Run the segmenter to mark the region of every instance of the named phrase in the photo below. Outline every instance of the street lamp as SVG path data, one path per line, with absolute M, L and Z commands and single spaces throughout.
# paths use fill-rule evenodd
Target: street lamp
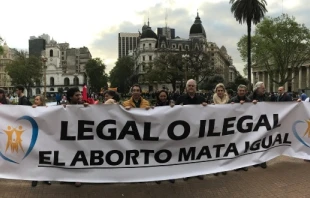
M 43 67 L 44 82 L 44 95 L 45 101 L 47 99 L 46 94 L 46 66 L 47 58 L 44 56 L 42 56 L 41 59 Z

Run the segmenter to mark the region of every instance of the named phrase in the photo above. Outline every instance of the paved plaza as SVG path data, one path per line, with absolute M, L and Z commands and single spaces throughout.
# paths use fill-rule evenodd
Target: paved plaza
M 212 175 L 205 176 L 205 180 L 199 180 L 194 178 L 187 181 L 177 180 L 175 184 L 164 182 L 159 185 L 154 182 L 144 183 L 120 184 L 86 184 L 77 189 L 74 185 L 68 184 L 60 184 L 56 182 L 49 186 L 40 182 L 36 188 L 31 187 L 31 182 L 27 181 L 4 180 L 0 180 L 0 198 L 52 198 L 56 197 L 75 198 L 139 198 L 208 198 L 215 198 L 219 197 L 232 198 L 238 198 L 275 197 L 302 198 L 310 197 L 310 162 L 304 162 L 303 160 L 282 156 L 268 162 L 269 167 L 265 170 L 261 168 L 249 168 L 248 172 L 241 171 L 237 172 L 233 171 L 229 172 L 226 176 L 221 175 L 217 177 Z

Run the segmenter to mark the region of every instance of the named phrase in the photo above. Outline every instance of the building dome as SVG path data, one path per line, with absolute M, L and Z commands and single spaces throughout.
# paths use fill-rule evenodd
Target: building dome
M 146 30 L 142 32 L 141 39 L 148 38 L 152 38 L 157 39 L 157 35 L 156 34 L 151 28 L 152 27 L 147 27 L 147 29 Z
M 3 47 L 2 45 L 4 53 L 8 53 L 9 49 L 9 48 L 6 42 L 4 42 Z
M 227 54 L 227 51 L 225 46 L 222 46 L 220 49 L 220 51 L 226 54 Z
M 206 35 L 205 30 L 202 24 L 201 20 L 199 16 L 199 13 L 197 13 L 197 17 L 196 17 L 193 25 L 191 26 L 190 31 L 190 35 L 195 34 L 200 34 L 204 36 L 206 39 Z
M 143 31 L 147 30 L 148 27 L 145 23 L 142 28 L 142 32 L 145 32 Z

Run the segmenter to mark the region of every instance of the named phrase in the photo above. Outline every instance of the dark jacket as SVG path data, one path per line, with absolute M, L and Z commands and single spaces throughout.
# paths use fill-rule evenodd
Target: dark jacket
M 240 103 L 241 99 L 242 100 L 246 102 L 250 102 L 253 101 L 249 98 L 245 96 L 243 97 L 245 98 L 242 98 L 237 95 L 238 96 L 232 97 L 229 101 L 229 103 L 233 103 L 231 102 L 236 103 Z
M 249 97 L 249 98 L 251 101 L 256 100 L 259 102 L 263 102 L 270 101 L 270 99 L 266 94 L 262 95 L 259 95 L 255 92 L 253 92 Z
M 292 99 L 291 96 L 289 94 L 285 93 L 281 96 L 278 95 L 277 99 L 276 97 L 276 102 L 289 102 L 290 101 L 291 103 Z
M 19 98 L 18 106 L 19 105 L 33 106 L 32 105 L 32 103 L 28 100 L 26 96 L 23 96 Z
M 185 94 L 181 96 L 177 99 L 176 104 L 177 105 L 182 105 L 180 104 L 186 105 L 197 104 L 201 104 L 207 101 L 206 100 L 206 99 L 201 96 L 196 94 L 194 97 L 195 98 L 191 98 L 188 94 Z

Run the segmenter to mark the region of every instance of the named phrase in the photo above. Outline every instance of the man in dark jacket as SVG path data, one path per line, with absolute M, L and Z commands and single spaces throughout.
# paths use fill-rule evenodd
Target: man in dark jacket
M 241 84 L 241 85 L 238 86 L 237 91 L 237 96 L 232 97 L 229 101 L 229 103 L 237 103 L 252 102 L 246 95 L 247 93 L 247 86 Z
M 276 102 L 291 102 L 292 100 L 291 96 L 287 93 L 285 92 L 285 88 L 282 86 L 278 88 L 278 96 L 276 100 Z
M 265 87 L 263 82 L 257 82 L 254 87 L 253 93 L 249 96 L 250 100 L 255 104 L 258 102 L 263 102 L 270 101 L 270 98 L 266 95 L 265 91 Z M 259 164 L 253 166 L 256 167 L 260 166 L 264 169 L 267 168 L 267 165 L 266 162 Z
M 19 98 L 18 105 L 21 105 L 32 106 L 32 104 L 24 94 L 24 87 L 20 85 L 17 85 L 16 88 L 16 94 L 17 94 Z
M 187 81 L 186 86 L 186 94 L 182 95 L 177 99 L 176 104 L 177 105 L 200 105 L 198 104 L 205 106 L 207 105 L 205 98 L 204 98 L 201 96 L 196 94 L 197 86 L 197 84 L 195 80 L 191 79 Z M 204 177 L 202 176 L 196 176 L 201 180 L 203 180 Z M 188 178 L 184 178 L 184 181 L 188 180 Z
M 270 101 L 270 99 L 267 94 L 266 96 L 265 89 L 265 87 L 263 82 L 257 82 L 254 87 L 253 93 L 249 96 L 250 100 L 254 103 L 261 102 L 265 102 Z
M 238 86 L 237 91 L 237 95 L 233 97 L 229 100 L 229 103 L 239 103 L 243 104 L 245 102 L 253 102 L 246 96 L 247 92 L 247 86 L 241 84 L 241 85 Z M 243 167 L 243 168 L 236 169 L 236 171 L 242 170 L 247 171 L 248 171 L 248 168 L 247 167 Z

